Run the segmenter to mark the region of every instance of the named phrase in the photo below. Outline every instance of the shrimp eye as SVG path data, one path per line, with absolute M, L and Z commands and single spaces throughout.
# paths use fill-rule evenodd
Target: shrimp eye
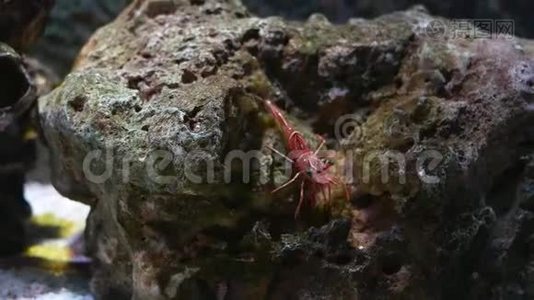
M 325 158 L 324 160 L 323 158 L 323 163 L 329 167 L 333 166 L 335 164 L 333 159 L 329 158 Z
M 312 177 L 313 175 L 313 171 L 312 170 L 308 170 L 307 169 L 306 174 L 308 177 Z

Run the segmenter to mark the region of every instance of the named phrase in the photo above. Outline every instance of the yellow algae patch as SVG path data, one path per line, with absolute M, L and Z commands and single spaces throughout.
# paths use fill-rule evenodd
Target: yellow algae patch
M 28 128 L 24 133 L 23 138 L 24 141 L 29 141 L 37 139 L 38 135 L 37 131 L 32 128 Z
M 25 253 L 25 256 L 43 260 L 46 268 L 55 273 L 61 274 L 66 268 L 67 264 L 72 258 L 72 254 L 66 240 L 74 235 L 78 232 L 83 229 L 83 225 L 69 220 L 58 217 L 51 212 L 32 217 L 31 222 L 35 227 L 53 228 L 57 236 L 54 236 L 39 244 L 33 245 L 28 248 Z
M 50 212 L 45 214 L 39 215 L 32 218 L 31 222 L 37 226 L 50 227 L 56 227 L 58 230 L 58 234 L 59 234 L 58 238 L 67 238 L 73 235 L 83 228 L 81 226 L 72 221 L 64 219 L 59 218 Z
M 36 245 L 29 247 L 26 251 L 25 255 L 29 257 L 39 258 L 50 261 L 61 262 L 69 262 L 72 257 L 70 249 L 66 246 L 59 245 L 53 244 L 42 244 L 40 245 Z

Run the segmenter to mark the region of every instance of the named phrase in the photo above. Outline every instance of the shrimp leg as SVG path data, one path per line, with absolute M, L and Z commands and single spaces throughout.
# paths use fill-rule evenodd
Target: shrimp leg
M 322 136 L 318 135 L 317 135 L 320 140 L 321 141 L 319 145 L 315 151 L 314 154 L 317 155 L 319 151 L 323 148 L 326 142 L 324 138 Z
M 334 179 L 330 181 L 332 182 L 330 183 L 337 185 L 341 185 L 343 187 L 345 195 L 347 201 L 350 201 L 350 193 L 348 188 L 347 185 L 338 179 Z
M 299 178 L 302 173 L 300 172 L 299 172 L 290 180 L 281 186 L 271 192 L 271 193 L 275 193 L 283 189 L 288 186 L 294 182 Z
M 329 202 L 331 199 L 327 197 L 326 189 L 327 188 L 322 186 L 320 187 L 324 203 L 323 201 L 324 204 L 329 203 Z
M 295 163 L 294 162 L 293 160 L 271 146 L 266 146 L 268 149 L 274 152 L 291 163 Z
M 296 220 L 300 214 L 300 211 L 302 207 L 302 205 L 304 201 L 304 186 L 305 180 L 303 180 L 301 184 L 300 193 L 300 199 L 294 216 Z

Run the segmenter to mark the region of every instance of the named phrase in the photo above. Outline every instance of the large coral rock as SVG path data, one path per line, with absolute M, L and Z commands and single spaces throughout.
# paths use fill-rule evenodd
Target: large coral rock
M 532 294 L 532 255 L 530 250 L 533 212 L 528 188 L 531 174 L 524 159 L 532 148 L 530 131 L 534 65 L 527 52 L 533 45 L 506 37 L 479 39 L 426 29 L 435 20 L 419 8 L 367 21 L 357 20 L 336 27 L 317 14 L 304 23 L 251 17 L 238 1 L 206 0 L 137 0 L 115 22 L 99 30 L 83 50 L 76 67 L 60 87 L 40 101 L 40 114 L 45 135 L 53 154 L 56 187 L 67 196 L 92 206 L 86 233 L 89 254 L 95 258 L 94 292 L 103 299 L 431 299 L 458 296 L 484 299 Z M 353 203 L 344 203 L 342 193 L 336 189 L 328 222 L 307 206 L 298 221 L 293 218 L 297 189 L 271 195 L 269 191 L 288 176 L 281 173 L 284 160 L 270 154 L 267 145 L 285 151 L 260 102 L 268 97 L 285 106 L 293 121 L 307 136 L 313 131 L 327 135 L 345 168 L 347 179 L 354 177 Z M 350 132 L 339 120 L 353 121 Z M 390 160 L 391 169 L 382 172 Z

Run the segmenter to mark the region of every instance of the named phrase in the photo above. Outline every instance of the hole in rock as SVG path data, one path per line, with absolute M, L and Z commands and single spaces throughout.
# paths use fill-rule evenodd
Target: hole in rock
M 250 29 L 245 32 L 242 38 L 242 42 L 244 43 L 250 40 L 256 40 L 260 39 L 260 33 L 259 29 L 257 29 L 253 28 L 255 29 Z
M 187 84 L 194 83 L 197 79 L 197 77 L 192 71 L 188 70 L 184 70 L 182 76 L 182 83 Z
M 335 256 L 335 257 L 333 262 L 338 265 L 347 265 L 352 262 L 353 258 L 353 256 L 349 253 L 342 253 Z
M 369 207 L 376 201 L 376 197 L 373 196 L 369 194 L 364 194 L 366 195 L 356 195 L 351 198 L 351 203 L 358 209 L 365 209 Z
M 401 270 L 402 266 L 401 259 L 395 254 L 391 254 L 384 257 L 382 263 L 382 272 L 386 275 L 393 275 L 397 273 Z
M 184 121 L 188 126 L 190 130 L 194 130 L 196 125 L 198 121 L 196 119 L 197 115 L 199 114 L 202 109 L 202 107 L 200 106 L 195 106 L 194 109 L 187 113 L 184 117 Z
M 149 1 L 147 4 L 146 11 L 145 11 L 147 16 L 151 18 L 154 18 L 160 15 L 168 15 L 174 13 L 177 7 L 177 5 L 173 2 L 175 1 Z
M 75 97 L 75 98 L 68 102 L 69 106 L 75 111 L 77 112 L 81 112 L 84 110 L 85 104 L 87 100 L 84 96 L 80 95 L 79 95 Z M 113 116 L 116 112 L 114 109 L 112 112 Z
M 2 70 L 0 73 L 0 91 L 2 91 L 2 97 L 0 97 L 0 108 L 9 107 L 15 104 L 18 100 L 24 96 L 30 87 L 29 83 L 23 71 L 17 63 L 16 61 L 9 57 L 0 57 L 0 70 Z
M 517 182 L 519 182 L 524 170 L 525 166 L 523 161 L 518 161 L 493 179 L 493 183 L 488 192 L 487 204 L 494 209 L 495 213 L 499 216 L 501 216 L 508 212 L 509 210 L 514 208 L 516 190 L 517 188 Z

